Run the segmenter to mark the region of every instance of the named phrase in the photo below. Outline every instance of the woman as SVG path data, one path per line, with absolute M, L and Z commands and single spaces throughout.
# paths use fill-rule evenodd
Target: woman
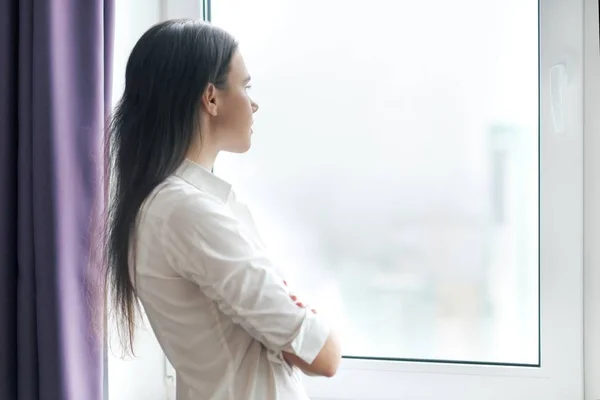
M 237 200 L 229 184 L 210 172 L 220 151 L 243 153 L 250 149 L 253 114 L 259 107 L 247 94 L 250 78 L 234 38 L 222 30 L 201 21 L 177 20 L 158 24 L 145 33 L 133 49 L 127 64 L 125 91 L 112 119 L 110 144 L 112 200 L 108 224 L 108 280 L 130 349 L 133 341 L 137 299 L 141 302 L 158 340 L 177 373 L 177 400 L 200 399 L 307 399 L 298 371 L 313 375 L 332 376 L 340 364 L 340 346 L 320 314 L 308 309 L 289 292 L 279 271 L 269 260 L 247 208 Z

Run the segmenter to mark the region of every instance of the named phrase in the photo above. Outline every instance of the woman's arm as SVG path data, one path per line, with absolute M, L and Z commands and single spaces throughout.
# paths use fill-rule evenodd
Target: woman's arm
M 321 350 L 313 362 L 309 364 L 304 361 L 294 354 L 289 352 L 283 351 L 283 357 L 288 363 L 297 367 L 309 376 L 318 376 L 333 377 L 337 371 L 341 360 L 341 345 L 335 333 L 331 332 Z M 291 293 L 290 298 L 297 303 L 295 304 L 301 308 L 307 307 L 298 298 L 295 294 Z M 310 312 L 317 314 L 315 309 L 310 309 Z M 287 286 L 287 281 L 283 283 Z
M 336 335 L 332 332 L 327 339 L 323 347 L 313 362 L 309 364 L 304 361 L 294 354 L 283 351 L 283 358 L 289 363 L 296 366 L 306 374 L 310 376 L 316 376 L 333 377 L 337 371 L 341 360 L 341 347 Z
M 283 355 L 284 350 L 293 354 L 310 366 L 307 370 L 327 376 L 332 375 L 337 367 L 334 356 L 336 347 L 331 345 L 329 324 L 321 316 L 296 305 L 267 255 L 245 234 L 245 230 L 226 204 L 213 197 L 194 192 L 182 201 L 173 203 L 171 213 L 162 219 L 163 223 L 161 233 L 170 264 L 183 277 L 196 283 L 205 295 L 211 298 L 224 314 L 230 316 L 233 322 L 240 325 L 255 339 L 259 341 L 268 349 L 281 356 L 280 362 L 285 362 Z

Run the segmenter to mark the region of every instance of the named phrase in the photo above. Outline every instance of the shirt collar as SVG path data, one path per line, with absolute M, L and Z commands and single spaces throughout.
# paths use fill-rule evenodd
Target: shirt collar
M 227 202 L 232 189 L 232 185 L 218 177 L 204 167 L 186 158 L 181 165 L 176 171 L 174 175 L 184 180 L 195 187 L 216 196 L 224 202 Z

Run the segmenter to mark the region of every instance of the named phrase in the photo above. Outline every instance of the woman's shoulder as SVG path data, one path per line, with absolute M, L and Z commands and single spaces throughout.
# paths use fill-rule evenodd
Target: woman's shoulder
M 162 219 L 168 219 L 174 216 L 184 216 L 189 215 L 190 217 L 194 214 L 211 213 L 222 210 L 224 205 L 220 199 L 212 193 L 202 190 L 195 186 L 191 185 L 180 177 L 175 176 L 171 176 L 158 186 L 151 194 L 146 201 L 143 207 L 143 213 L 147 216 L 158 217 Z

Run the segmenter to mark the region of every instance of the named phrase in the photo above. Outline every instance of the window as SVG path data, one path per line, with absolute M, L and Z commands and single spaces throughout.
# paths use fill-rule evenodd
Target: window
M 557 3 L 515 0 L 501 2 L 474 0 L 419 2 L 336 0 L 310 2 L 263 0 L 211 0 L 211 20 L 240 38 L 243 52 L 254 81 L 253 97 L 263 108 L 255 117 L 253 148 L 246 156 L 223 155 L 215 167 L 250 205 L 274 258 L 294 276 L 294 284 L 337 322 L 344 337 L 345 360 L 340 376 L 332 381 L 306 379 L 312 395 L 318 398 L 396 398 L 440 394 L 439 387 L 423 388 L 423 382 L 443 382 L 454 376 L 451 385 L 473 394 L 485 386 L 500 398 L 532 398 L 533 393 L 559 399 L 575 397 L 580 387 L 581 336 L 577 334 L 581 313 L 581 289 L 575 275 L 564 270 L 568 263 L 580 268 L 581 195 L 576 186 L 581 183 L 580 110 L 565 105 L 581 94 L 581 72 L 574 67 L 581 56 L 581 32 L 569 25 L 570 36 L 559 38 L 545 28 L 555 13 L 580 12 L 573 1 L 561 8 Z M 569 62 L 569 87 L 548 87 L 550 67 Z M 563 90 L 563 106 L 548 103 L 549 90 Z M 558 288 L 559 282 L 573 281 L 576 296 Z M 559 114 L 568 121 L 568 136 L 554 123 Z M 556 328 L 571 321 L 575 329 L 568 333 Z M 574 43 L 578 53 L 564 54 L 564 46 Z M 559 376 L 568 362 L 574 362 L 568 376 Z M 571 392 L 554 391 L 567 382 L 573 386 Z M 558 188 L 567 183 L 574 191 L 569 194 Z M 576 235 L 565 242 L 564 228 Z M 570 350 L 557 347 L 567 339 Z M 365 384 L 371 378 L 379 384 Z
M 582 310 L 583 150 L 583 3 L 569 0 L 468 0 L 419 2 L 380 0 L 368 2 L 352 0 L 183 0 L 175 4 L 158 1 L 160 18 L 211 16 L 213 22 L 237 35 L 254 81 L 252 95 L 261 106 L 255 122 L 252 150 L 244 156 L 222 154 L 215 171 L 233 183 L 239 195 L 248 202 L 274 259 L 289 270 L 294 287 L 335 320 L 344 335 L 345 358 L 338 376 L 330 380 L 305 378 L 312 400 L 405 399 L 583 399 Z M 157 343 L 143 362 L 145 375 L 164 373 L 165 363 L 157 361 Z M 164 391 L 164 383 L 140 377 L 140 388 Z M 173 373 L 167 362 L 167 384 L 173 392 Z
M 473 0 L 414 2 L 374 0 L 366 8 L 363 0 L 330 0 L 320 2 L 319 12 L 298 1 L 212 0 L 212 21 L 241 37 L 241 47 L 256 83 L 253 95 L 265 111 L 257 113 L 251 152 L 243 157 L 224 155 L 215 167 L 249 202 L 275 259 L 290 271 L 301 293 L 306 293 L 326 313 L 338 317 L 347 356 L 366 358 L 438 360 L 538 365 L 538 6 L 536 0 Z

